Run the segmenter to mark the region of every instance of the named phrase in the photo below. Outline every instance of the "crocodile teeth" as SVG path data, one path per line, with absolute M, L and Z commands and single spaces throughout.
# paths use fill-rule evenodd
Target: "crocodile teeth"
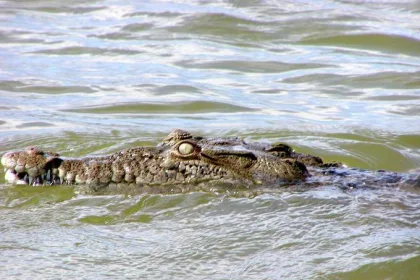
M 41 176 L 37 176 L 34 181 L 34 186 L 41 186 L 43 185 L 43 181 Z
M 34 185 L 35 179 L 33 176 L 28 176 L 29 180 L 29 184 L 30 186 Z
M 26 182 L 24 183 L 28 185 L 29 183 L 29 178 L 28 174 L 26 174 L 23 179 L 23 181 Z

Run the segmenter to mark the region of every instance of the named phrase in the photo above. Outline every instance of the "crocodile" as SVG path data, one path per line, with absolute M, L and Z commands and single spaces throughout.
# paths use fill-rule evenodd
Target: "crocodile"
M 149 192 L 178 189 L 179 191 L 215 188 L 268 186 L 272 187 L 285 186 L 316 186 L 328 184 L 338 184 L 344 188 L 370 184 L 375 186 L 380 185 L 400 186 L 404 184 L 419 185 L 420 177 L 415 174 L 400 174 L 384 171 L 373 172 L 347 168 L 338 162 L 324 163 L 320 157 L 296 152 L 287 144 L 279 143 L 270 144 L 264 143 L 249 143 L 238 137 L 217 138 L 194 136 L 185 130 L 175 129 L 156 146 L 133 147 L 105 156 L 74 158 L 63 157 L 54 152 L 45 151 L 36 147 L 30 147 L 20 151 L 11 151 L 2 156 L 1 163 L 5 168 L 5 178 L 8 183 L 31 185 L 68 185 L 85 186 L 84 191 L 95 192 L 105 189 L 132 189 Z

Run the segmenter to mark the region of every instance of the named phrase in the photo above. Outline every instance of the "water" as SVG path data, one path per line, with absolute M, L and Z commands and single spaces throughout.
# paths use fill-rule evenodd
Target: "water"
M 71 156 L 103 154 L 138 145 L 154 145 L 174 128 L 182 128 L 201 135 L 239 136 L 251 141 L 286 142 L 296 149 L 361 168 L 409 172 L 420 167 L 420 3 L 416 1 L 130 1 L 32 1 L 0 1 L 0 153 L 33 145 Z M 53 187 L 30 188 L 6 186 L 0 173 L 0 263 L 0 278 L 5 279 L 123 279 L 418 279 L 420 274 L 420 198 L 418 190 L 380 189 L 344 192 L 332 185 L 304 192 L 281 191 L 249 198 L 209 193 L 193 193 L 176 195 L 88 196 L 75 194 L 71 188 Z

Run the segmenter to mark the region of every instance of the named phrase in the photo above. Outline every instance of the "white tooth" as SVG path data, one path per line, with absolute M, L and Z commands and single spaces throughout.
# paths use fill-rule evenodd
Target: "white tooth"
M 5 180 L 9 183 L 13 184 L 17 178 L 17 175 L 10 169 L 8 169 L 5 174 Z

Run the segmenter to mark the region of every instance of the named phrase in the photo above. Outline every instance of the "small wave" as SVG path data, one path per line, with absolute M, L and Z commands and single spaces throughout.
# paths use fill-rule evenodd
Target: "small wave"
M 190 114 L 221 113 L 226 113 L 249 112 L 255 111 L 255 109 L 221 102 L 197 101 L 190 102 L 174 102 L 169 104 L 161 103 L 147 103 L 125 104 L 120 104 L 116 105 L 88 107 L 76 109 L 62 110 L 66 112 L 84 113 L 103 114 Z
M 310 69 L 328 67 L 328 65 L 311 63 L 299 64 L 277 62 L 275 61 L 254 61 L 232 60 L 205 62 L 196 62 L 189 60 L 185 60 L 176 63 L 176 65 L 181 66 L 186 68 L 207 69 L 214 69 L 229 70 L 248 73 L 277 73 L 295 70 L 298 69 Z
M 50 127 L 55 126 L 54 124 L 46 122 L 41 122 L 37 121 L 39 122 L 28 122 L 20 124 L 15 127 L 20 128 L 26 128 L 43 127 Z
M 143 52 L 126 49 L 106 48 L 81 47 L 77 46 L 67 47 L 55 49 L 47 49 L 30 52 L 27 53 L 34 54 L 57 55 L 135 55 L 140 54 Z
M 74 7 L 66 6 L 59 4 L 55 6 L 51 6 L 29 7 L 21 7 L 18 9 L 24 10 L 33 11 L 51 14 L 86 14 L 107 9 L 107 7 L 103 6 L 78 6 Z M 54 2 L 50 3 L 53 4 Z
M 368 33 L 366 34 L 352 34 L 329 36 L 314 39 L 308 38 L 300 41 L 301 44 L 310 45 L 322 45 L 341 46 L 345 47 L 375 50 L 385 52 L 402 54 L 419 57 L 420 53 L 420 40 L 415 38 L 404 36 L 389 34 Z
M 61 86 L 33 85 L 26 83 L 18 81 L 0 81 L 0 90 L 9 91 L 9 92 L 30 93 L 55 94 L 79 93 L 93 93 L 97 91 L 97 90 L 91 87 L 81 86 Z M 33 81 L 33 83 L 37 83 L 40 81 Z

